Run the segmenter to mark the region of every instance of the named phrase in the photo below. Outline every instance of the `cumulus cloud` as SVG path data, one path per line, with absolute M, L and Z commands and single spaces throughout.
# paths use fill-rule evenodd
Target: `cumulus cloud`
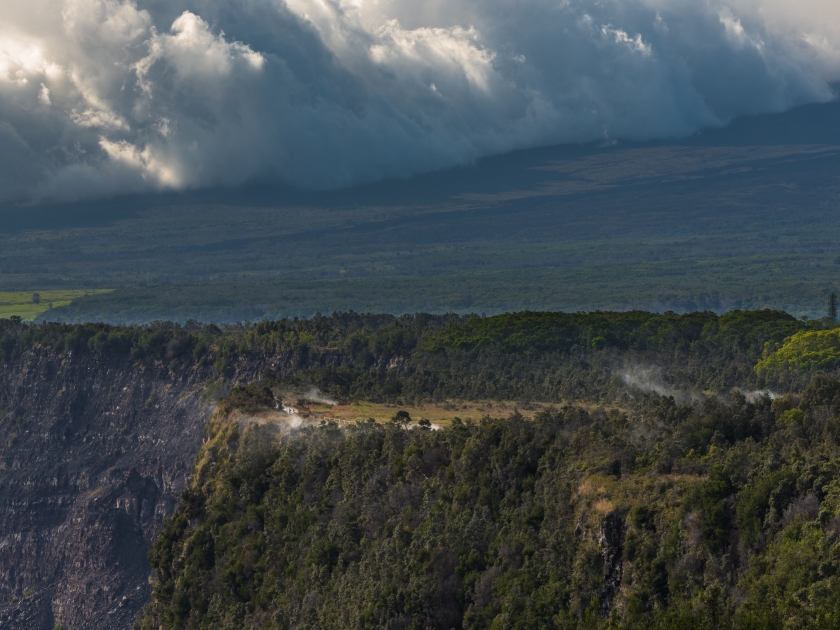
M 267 176 L 312 189 L 345 186 L 473 161 L 478 157 L 524 147 L 601 139 L 644 139 L 685 135 L 748 114 L 781 111 L 799 104 L 831 100 L 830 82 L 840 79 L 840 4 L 823 0 L 526 0 L 233 0 L 0 0 L 0 200 L 74 199 L 141 191 L 236 184 Z

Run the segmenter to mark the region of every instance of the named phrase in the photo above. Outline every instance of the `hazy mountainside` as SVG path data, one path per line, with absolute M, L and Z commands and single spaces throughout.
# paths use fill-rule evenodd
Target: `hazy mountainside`
M 644 313 L 522 313 L 496 317 L 344 315 L 227 327 L 164 324 L 131 328 L 100 325 L 25 324 L 0 320 L 0 543 L 0 620 L 10 628 L 51 628 L 59 621 L 67 628 L 124 628 L 148 595 L 146 551 L 160 530 L 163 516 L 172 511 L 200 446 L 206 421 L 216 398 L 237 381 L 258 381 L 276 387 L 316 387 L 341 400 L 372 400 L 396 405 L 427 400 L 468 399 L 615 402 L 626 405 L 663 390 L 688 401 L 705 389 L 727 396 L 732 387 L 752 389 L 771 385 L 781 391 L 802 386 L 811 376 L 784 372 L 758 376 L 753 369 L 768 342 L 779 344 L 796 332 L 818 327 L 779 312 L 667 315 Z
M 725 311 L 731 308 L 783 308 L 795 314 L 822 315 L 827 292 L 835 283 L 840 237 L 836 220 L 840 105 L 835 103 L 737 121 L 727 128 L 672 142 L 535 149 L 481 161 L 475 166 L 362 188 L 315 194 L 267 186 L 125 199 L 61 207 L 0 208 L 0 288 L 33 291 L 55 287 L 118 289 L 112 294 L 87 297 L 42 316 L 43 320 L 146 322 L 161 319 L 230 322 L 348 310 L 390 312 L 502 312 L 520 310 L 664 309 Z

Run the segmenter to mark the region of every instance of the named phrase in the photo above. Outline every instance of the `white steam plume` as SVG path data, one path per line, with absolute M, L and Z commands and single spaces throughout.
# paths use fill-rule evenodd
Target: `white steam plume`
M 829 83 L 840 78 L 840 5 L 834 0 L 461 0 L 33 0 L 0 0 L 0 200 L 75 199 L 129 192 L 234 184 L 265 176 L 312 189 L 350 185 L 472 161 L 481 156 L 530 146 L 611 138 L 638 139 L 679 136 L 747 114 L 780 111 L 799 104 L 831 100 Z
M 694 396 L 684 391 L 673 388 L 664 383 L 662 376 L 662 370 L 657 366 L 629 365 L 623 369 L 620 373 L 622 380 L 628 387 L 646 392 L 651 392 L 664 397 L 671 396 L 679 403 L 687 403 L 693 400 Z
M 313 402 L 324 404 L 331 406 L 335 406 L 339 403 L 333 399 L 324 396 L 322 392 L 317 388 L 311 387 L 303 397 L 306 400 Z

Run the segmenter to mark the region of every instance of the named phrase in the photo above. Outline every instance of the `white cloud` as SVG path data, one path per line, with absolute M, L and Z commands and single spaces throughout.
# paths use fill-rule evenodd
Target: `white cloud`
M 126 141 L 113 142 L 104 137 L 100 137 L 100 146 L 114 162 L 121 164 L 140 174 L 143 179 L 147 179 L 159 187 L 177 188 L 183 185 L 183 181 L 176 165 L 169 165 L 148 146 L 141 149 Z
M 85 128 L 121 129 L 128 130 L 130 129 L 127 123 L 120 117 L 111 112 L 105 111 L 97 111 L 92 109 L 88 109 L 82 112 L 74 110 L 70 111 L 70 118 L 75 125 Z M 49 89 L 42 85 L 42 90 L 38 97 L 41 102 L 49 103 Z M 42 96 L 46 96 L 45 100 Z
M 188 80 L 201 79 L 213 80 L 230 76 L 239 61 L 257 70 L 263 67 L 264 57 L 247 46 L 238 42 L 227 42 L 224 37 L 215 35 L 211 32 L 208 24 L 195 14 L 187 11 L 172 23 L 171 34 L 158 35 L 155 31 L 149 41 L 150 55 L 135 64 L 139 75 L 145 77 L 154 63 L 160 60 L 167 61 L 180 78 Z
M 38 96 L 38 101 L 44 105 L 51 105 L 50 93 L 49 89 L 42 82 L 41 87 Z
M 626 32 L 620 29 L 615 29 L 610 25 L 605 25 L 601 27 L 601 31 L 604 36 L 613 39 L 617 44 L 621 44 L 632 50 L 648 57 L 651 53 L 651 46 L 643 41 L 641 35 L 637 34 L 633 37 L 629 36 Z
M 344 186 L 467 162 L 481 156 L 529 146 L 610 138 L 641 139 L 682 135 L 747 114 L 780 111 L 798 104 L 830 100 L 829 82 L 840 79 L 840 3 L 814 0 L 531 0 L 513 4 L 504 0 L 175 0 L 0 0 L 0 200 L 54 198 L 71 199 L 138 191 L 240 183 L 256 177 L 274 177 L 306 187 Z
M 22 85 L 27 84 L 32 76 L 44 75 L 54 78 L 61 74 L 62 70 L 59 65 L 46 59 L 43 50 L 36 40 L 24 37 L 18 37 L 0 34 L 0 81 L 15 83 Z

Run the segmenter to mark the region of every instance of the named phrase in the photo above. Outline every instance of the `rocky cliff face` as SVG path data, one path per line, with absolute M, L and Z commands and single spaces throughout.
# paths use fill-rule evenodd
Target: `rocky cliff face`
M 228 356 L 220 362 L 216 351 L 175 329 L 135 331 L 95 328 L 64 329 L 47 326 L 27 337 L 28 329 L 8 320 L 0 342 L 0 392 L 0 630 L 51 630 L 58 625 L 66 630 L 120 630 L 132 627 L 136 614 L 150 597 L 150 568 L 146 556 L 165 519 L 175 508 L 202 441 L 203 430 L 215 404 L 202 393 L 224 394 L 222 375 L 231 382 L 259 380 L 267 367 L 283 378 L 304 367 L 341 364 L 342 353 L 325 348 L 286 349 L 270 355 L 258 349 Z M 218 386 L 204 388 L 210 380 Z
M 149 567 L 145 556 L 164 519 L 174 508 L 202 439 L 202 431 L 212 406 L 200 396 L 203 382 L 214 375 L 193 367 L 173 374 L 165 368 L 133 363 L 126 355 L 58 353 L 36 348 L 7 364 L 0 364 L 0 629 L 50 630 L 59 624 L 66 629 L 128 629 L 149 595 Z
M 610 513 L 604 519 L 601 524 L 598 540 L 601 547 L 604 566 L 603 571 L 603 580 L 599 594 L 599 606 L 602 616 L 609 617 L 611 613 L 615 597 L 621 585 L 623 570 L 622 555 L 626 530 L 626 525 L 623 519 L 616 514 Z

